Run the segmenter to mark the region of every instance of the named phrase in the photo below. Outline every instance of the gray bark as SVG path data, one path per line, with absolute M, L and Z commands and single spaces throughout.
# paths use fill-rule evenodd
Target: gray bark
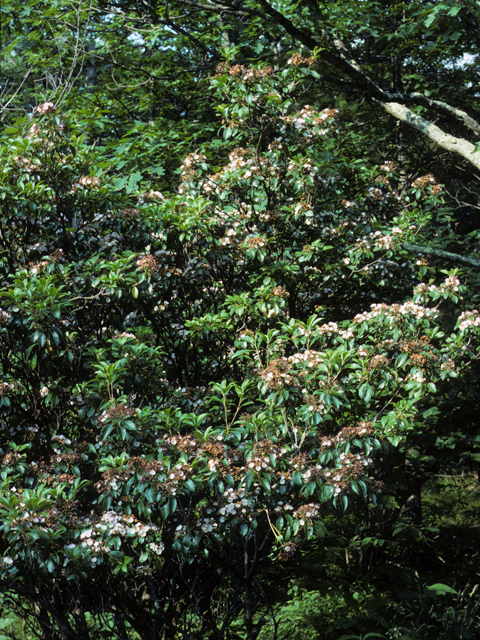
M 457 154 L 463 157 L 479 170 L 480 168 L 480 151 L 476 151 L 476 146 L 463 138 L 453 136 L 445 132 L 433 123 L 412 111 L 412 110 L 404 105 L 397 102 L 377 102 L 389 113 L 399 120 L 404 122 L 425 135 L 440 147 Z
M 402 243 L 402 248 L 407 251 L 418 254 L 432 255 L 436 257 L 455 262 L 459 262 L 468 266 L 480 268 L 480 260 L 441 250 L 408 243 Z

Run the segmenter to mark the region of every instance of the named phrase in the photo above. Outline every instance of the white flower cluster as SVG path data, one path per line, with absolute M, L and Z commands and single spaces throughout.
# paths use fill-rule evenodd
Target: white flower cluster
M 204 519 L 199 519 L 198 524 L 199 525 L 201 530 L 205 533 L 209 533 L 213 531 L 214 529 L 218 528 L 218 523 L 212 518 L 202 518 Z
M 391 161 L 387 161 L 379 167 L 383 171 L 389 172 L 393 172 L 395 170 L 395 166 L 393 162 Z
M 9 311 L 1 310 L 0 311 L 0 324 L 5 324 L 9 322 L 12 317 L 12 315 Z
M 147 202 L 161 202 L 165 200 L 165 196 L 159 191 L 151 190 L 151 191 L 138 195 L 138 202 L 141 206 Z
M 470 311 L 466 311 L 462 313 L 458 319 L 459 330 L 463 331 L 467 329 L 476 327 L 480 326 L 480 313 L 476 310 L 472 310 Z
M 320 510 L 318 506 L 312 503 L 305 505 L 293 513 L 293 517 L 299 520 L 299 523 L 302 527 L 305 523 L 305 521 L 309 521 L 314 518 L 318 517 Z
M 377 186 L 369 186 L 366 197 L 367 199 L 376 203 L 381 201 L 385 202 L 392 201 L 396 201 L 400 200 L 399 194 L 395 191 L 387 191 Z
M 418 318 L 425 318 L 429 316 L 437 316 L 439 312 L 437 309 L 430 308 L 426 308 L 411 301 L 409 301 L 398 307 L 398 313 L 401 315 L 405 315 L 410 314 Z
M 370 320 L 383 315 L 389 317 L 390 323 L 394 322 L 397 317 L 408 315 L 412 315 L 417 318 L 421 319 L 422 318 L 434 317 L 438 315 L 439 311 L 434 308 L 426 308 L 411 301 L 408 301 L 402 305 L 394 305 L 390 306 L 383 303 L 375 303 L 371 305 L 371 311 L 358 314 L 354 318 L 354 322 L 356 324 Z
M 84 176 L 80 178 L 79 178 L 76 185 L 77 187 L 84 188 L 98 187 L 100 185 L 100 181 L 98 177 L 90 176 Z
M 63 435 L 55 435 L 50 439 L 58 441 L 59 444 L 68 446 L 72 444 L 72 442 L 70 439 Z
M 425 379 L 420 371 L 416 371 L 415 373 L 411 375 L 411 379 L 415 381 L 416 382 L 421 383 L 425 382 Z
M 206 156 L 205 156 L 201 154 L 194 153 L 190 153 L 185 159 L 183 163 L 183 167 L 186 169 L 192 168 L 193 167 L 197 164 L 206 160 Z
M 333 322 L 331 322 L 321 326 L 318 331 L 320 334 L 326 333 L 338 332 L 338 327 L 337 323 Z
M 163 552 L 165 548 L 165 546 L 163 542 L 157 543 L 151 542 L 153 543 L 149 543 L 148 547 L 157 555 L 161 555 Z
M 442 289 L 450 289 L 454 291 L 458 291 L 460 284 L 460 280 L 455 276 L 451 276 L 446 278 L 442 286 Z
M 355 337 L 351 329 L 344 330 L 339 328 L 336 322 L 331 322 L 326 324 L 325 324 L 318 328 L 317 333 L 331 335 L 335 334 L 342 338 L 346 340 L 350 338 Z
M 3 567 L 7 567 L 13 564 L 14 560 L 9 556 L 5 556 L 2 558 L 0 558 L 0 569 L 3 565 Z
M 398 234 L 402 232 L 399 227 L 394 227 L 392 230 L 392 235 L 385 235 L 379 230 L 356 238 L 356 243 L 354 246 L 354 250 L 362 249 L 363 250 L 370 250 L 373 244 L 375 247 L 385 249 L 392 249 L 394 246 L 394 240 L 393 235 Z
M 271 467 L 271 462 L 268 456 L 263 457 L 256 457 L 250 458 L 248 463 L 248 467 L 258 472 Z
M 394 248 L 394 241 L 393 236 L 389 235 L 385 235 L 380 237 L 375 241 L 375 246 L 378 248 L 389 250 Z
M 319 352 L 312 350 L 307 349 L 303 352 L 294 354 L 294 355 L 288 357 L 288 361 L 293 364 L 305 363 L 307 366 L 312 367 L 319 364 L 323 363 L 323 355 Z
M 113 511 L 107 511 L 102 516 L 100 520 L 95 523 L 90 523 L 91 526 L 80 533 L 81 546 L 96 553 L 109 552 L 108 540 L 104 536 L 124 536 L 141 538 L 145 538 L 149 532 L 158 533 L 161 531 L 155 526 L 142 523 L 136 520 L 134 516 L 121 515 Z M 156 542 L 149 545 L 154 552 L 159 554 L 163 551 L 164 547 L 163 543 Z
M 290 511 L 294 510 L 294 507 L 288 503 L 284 503 L 284 502 L 280 500 L 278 501 L 277 502 L 277 506 L 275 507 L 275 511 L 277 512 L 286 511 Z M 282 485 L 284 482 L 279 481 Z
M 0 397 L 3 396 L 8 395 L 14 390 L 16 385 L 13 383 L 2 382 L 1 384 L 0 382 Z
M 454 292 L 459 290 L 461 284 L 459 279 L 455 276 L 448 276 L 442 284 L 438 286 L 434 284 L 428 285 L 424 283 L 420 283 L 414 290 L 414 293 L 419 294 L 433 293 L 437 292 L 442 294 L 448 291 Z
M 250 514 L 254 507 L 254 497 L 246 497 L 246 493 L 244 489 L 235 489 L 230 486 L 218 500 L 205 510 L 208 517 L 199 518 L 197 524 L 204 533 L 208 533 L 219 527 L 219 524 L 226 522 L 229 517 L 236 516 L 244 518 Z M 177 531 L 184 532 L 184 528 L 177 528 Z
M 135 334 L 127 332 L 121 332 L 123 333 L 119 333 L 116 337 L 116 339 L 130 339 L 137 340 L 137 338 L 135 335 Z
M 56 112 L 56 110 L 55 105 L 51 102 L 45 102 L 45 103 L 38 105 L 36 109 L 34 110 L 39 114 L 51 114 Z
M 185 326 L 179 323 L 171 323 L 171 328 L 177 333 L 179 337 L 183 339 L 188 337 L 189 333 L 189 332 L 185 327 Z
M 302 132 L 305 136 L 310 137 L 314 134 L 326 135 L 330 130 L 330 126 L 339 111 L 335 109 L 324 109 L 320 114 L 309 105 L 305 105 L 300 112 L 292 116 L 286 116 L 282 117 L 283 121 L 293 125 L 297 131 Z

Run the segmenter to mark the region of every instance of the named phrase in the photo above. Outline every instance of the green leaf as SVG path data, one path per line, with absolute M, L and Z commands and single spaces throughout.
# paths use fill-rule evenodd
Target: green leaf
M 452 588 L 447 585 L 440 583 L 436 583 L 432 585 L 427 587 L 428 590 L 433 591 L 440 595 L 449 594 L 453 594 L 458 595 L 458 591 Z
M 138 184 L 142 179 L 142 174 L 138 171 L 137 171 L 131 175 L 128 179 L 126 186 L 126 193 L 129 194 L 133 193 L 137 190 L 138 186 Z
M 395 363 L 395 368 L 399 369 L 400 368 L 407 362 L 408 358 L 408 353 L 404 352 L 403 352 L 396 358 Z
M 46 563 L 46 567 L 49 573 L 54 573 L 56 569 L 56 565 L 54 561 L 50 558 L 49 558 Z
M 127 175 L 123 177 L 115 178 L 113 181 L 113 186 L 115 191 L 121 191 L 125 186 L 127 183 L 128 179 Z
M 364 383 L 360 386 L 359 391 L 359 397 L 367 404 L 371 399 L 373 394 L 373 390 L 371 386 L 367 383 Z
M 184 485 L 187 489 L 193 493 L 194 492 L 195 492 L 196 487 L 194 482 L 190 479 L 188 479 L 184 484 Z
M 259 482 L 264 489 L 269 493 L 271 492 L 271 487 L 269 479 L 266 477 L 260 477 L 259 480 Z

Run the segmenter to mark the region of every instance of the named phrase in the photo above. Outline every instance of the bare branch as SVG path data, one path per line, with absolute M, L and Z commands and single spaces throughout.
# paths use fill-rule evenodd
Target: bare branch
M 14 93 L 6 103 L 0 107 L 0 117 L 7 108 L 8 106 L 20 91 L 22 87 L 31 74 L 33 68 L 33 64 L 29 70 L 25 73 L 23 78 L 19 85 Z

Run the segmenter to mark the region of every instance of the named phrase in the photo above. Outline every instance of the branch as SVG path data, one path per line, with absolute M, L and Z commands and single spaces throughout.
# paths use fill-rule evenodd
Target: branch
M 424 254 L 431 255 L 448 260 L 465 264 L 469 266 L 478 267 L 480 268 L 480 260 L 463 256 L 442 250 L 429 247 L 423 247 L 415 244 L 403 243 L 402 248 L 407 251 L 418 254 Z
M 267 20 L 269 17 L 253 9 L 245 9 L 243 10 L 227 5 L 218 2 L 214 4 L 208 4 L 199 2 L 192 0 L 181 0 L 180 4 L 194 7 L 200 9 L 205 9 L 217 13 L 226 13 L 241 16 L 248 16 L 255 15 Z
M 310 49 L 315 49 L 320 44 L 309 34 L 304 32 L 298 28 L 287 18 L 273 7 L 265 0 L 258 0 L 259 3 L 269 16 L 274 19 L 275 22 L 283 27 L 287 33 Z M 322 51 L 322 55 L 326 52 Z
M 462 138 L 453 136 L 445 132 L 436 125 L 417 114 L 407 107 L 397 102 L 377 102 L 389 113 L 399 120 L 404 122 L 425 135 L 442 148 L 459 155 L 463 157 L 478 169 L 480 169 L 480 151 L 477 151 L 475 145 Z
M 480 124 L 463 110 L 455 108 L 442 101 L 430 99 L 419 93 L 415 92 L 406 96 L 406 99 L 411 98 L 423 102 L 432 107 L 436 108 L 440 111 L 451 114 L 478 135 L 480 135 Z
M 33 68 L 33 64 L 25 74 L 21 82 L 16 90 L 10 98 L 4 105 L 0 105 L 0 116 L 1 116 L 8 106 L 16 96 L 17 96 L 21 89 L 24 84 L 30 75 Z
M 168 25 L 171 29 L 180 34 L 184 36 L 193 42 L 205 52 L 210 55 L 214 58 L 217 57 L 213 51 L 207 46 L 192 34 L 187 31 L 172 21 L 170 21 Z
M 392 100 L 398 99 L 407 101 L 409 97 L 400 94 L 392 94 L 384 90 L 366 74 L 359 63 L 355 60 L 342 40 L 336 36 L 332 37 L 324 29 L 320 29 L 319 33 L 322 39 L 327 41 L 336 53 L 322 50 L 319 55 L 322 60 L 340 69 L 356 82 L 357 86 L 371 97 L 390 114 L 422 133 L 435 143 L 449 151 L 460 155 L 480 170 L 480 151 L 475 151 L 475 145 L 462 138 L 456 137 L 444 132 L 433 123 L 420 116 L 404 105 Z M 292 36 L 311 50 L 320 44 L 309 34 L 299 29 L 288 19 L 275 9 L 265 0 L 257 0 L 263 9 Z M 455 116 L 476 133 L 480 133 L 480 125 L 465 112 L 440 101 L 430 100 L 421 94 L 414 94 L 410 97 L 425 102 L 431 107 L 435 107 Z

